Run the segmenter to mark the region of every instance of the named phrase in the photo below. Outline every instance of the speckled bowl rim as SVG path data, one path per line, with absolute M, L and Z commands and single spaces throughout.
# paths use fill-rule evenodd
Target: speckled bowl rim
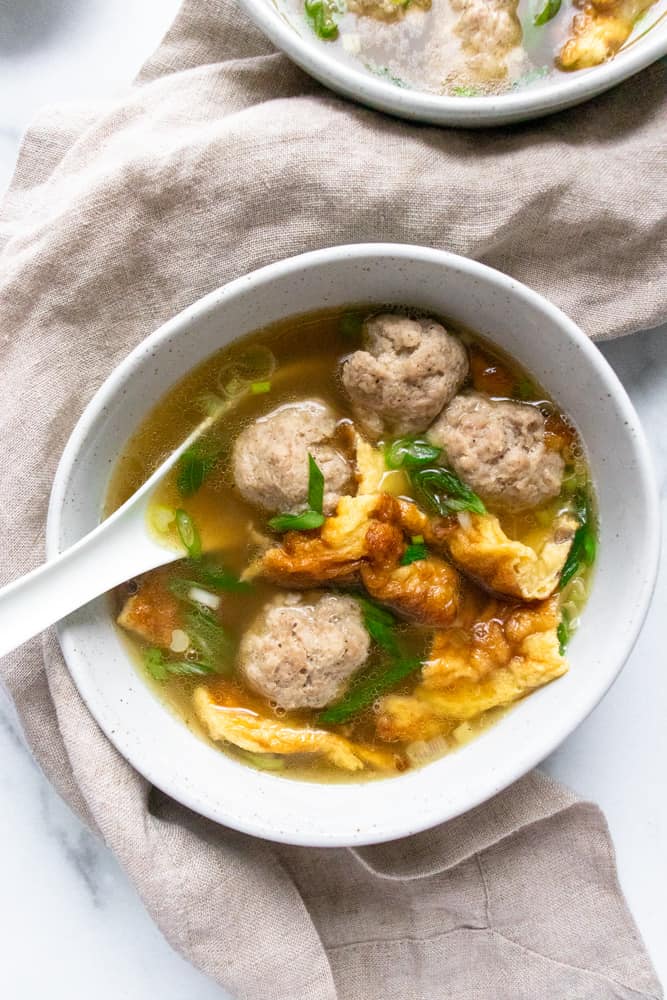
M 326 48 L 316 36 L 303 37 L 284 19 L 271 0 L 239 0 L 239 4 L 267 37 L 305 71 L 333 90 L 353 100 L 400 117 L 434 124 L 471 128 L 508 124 L 544 116 L 589 100 L 632 76 L 667 54 L 667 13 L 649 30 L 609 61 L 599 66 L 573 73 L 571 78 L 554 85 L 546 83 L 508 94 L 486 97 L 446 97 L 401 88 L 349 66 L 328 53 Z
M 336 847 L 378 843 L 414 834 L 466 812 L 501 791 L 545 758 L 584 720 L 616 678 L 635 643 L 649 606 L 657 572 L 660 528 L 658 494 L 649 452 L 637 414 L 613 370 L 584 333 L 555 306 L 516 280 L 482 264 L 445 252 L 411 245 L 365 244 L 329 248 L 280 261 L 241 277 L 190 306 L 150 335 L 114 370 L 89 403 L 71 435 L 56 472 L 49 509 L 46 540 L 49 558 L 61 551 L 61 531 L 67 505 L 69 480 L 86 454 L 95 427 L 123 398 L 124 387 L 160 348 L 188 335 L 198 318 L 224 311 L 226 303 L 287 278 L 296 288 L 309 282 L 309 273 L 345 262 L 362 272 L 377 267 L 418 268 L 410 279 L 417 287 L 420 264 L 460 281 L 465 274 L 477 288 L 491 283 L 502 298 L 530 311 L 576 350 L 576 359 L 593 390 L 607 397 L 629 442 L 636 467 L 632 497 L 641 535 L 634 557 L 641 562 L 641 578 L 617 644 L 611 649 L 605 628 L 592 637 L 604 673 L 594 687 L 572 672 L 554 683 L 567 686 L 574 699 L 556 719 L 536 708 L 554 685 L 536 692 L 520 706 L 524 737 L 506 736 L 512 748 L 507 760 L 488 755 L 495 734 L 505 725 L 505 719 L 468 746 L 421 769 L 374 782 L 329 785 L 292 781 L 245 767 L 194 737 L 179 719 L 172 717 L 173 743 L 192 750 L 192 760 L 205 753 L 215 756 L 220 779 L 215 786 L 198 787 L 187 767 L 179 777 L 180 762 L 170 747 L 163 747 L 152 731 L 140 732 L 125 717 L 127 707 L 112 709 L 100 697 L 91 676 L 91 643 L 81 638 L 94 615 L 92 605 L 58 625 L 58 636 L 69 671 L 92 716 L 122 755 L 154 786 L 191 809 L 215 821 L 256 837 L 303 846 Z M 460 768 L 464 775 L 472 768 L 475 776 L 454 789 L 441 783 L 451 760 L 465 757 L 468 763 Z M 315 815 L 317 797 L 331 811 L 333 830 Z M 382 803 L 386 815 L 376 821 L 369 811 L 373 802 Z M 230 802 L 224 776 L 235 779 L 237 795 Z M 106 630 L 114 631 L 105 603 L 102 613 Z M 284 316 L 300 314 L 298 306 L 283 310 Z M 132 699 L 132 691 L 123 691 L 123 707 Z M 282 799 L 291 802 L 280 813 Z M 161 704 L 151 691 L 151 704 Z M 126 442 L 119 441 L 118 455 Z M 621 579 L 612 586 L 623 588 Z

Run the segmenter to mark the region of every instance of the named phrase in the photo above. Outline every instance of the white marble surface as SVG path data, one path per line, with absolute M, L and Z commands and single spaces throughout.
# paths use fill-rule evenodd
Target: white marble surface
M 30 1000 L 43 995 L 62 1000 L 94 994 L 97 1000 L 224 1000 L 226 994 L 173 952 L 150 921 L 134 891 L 108 851 L 82 827 L 37 770 L 21 740 L 12 711 L 0 693 L 0 939 L 3 943 L 0 992 L 10 1000 Z M 619 681 L 586 723 L 544 764 L 547 770 L 605 809 L 616 847 L 621 883 L 659 974 L 667 983 L 667 796 L 664 776 L 667 759 L 667 659 L 662 632 L 667 598 L 667 546 L 663 543 L 662 569 L 652 609 L 634 653 Z M 109 94 L 127 82 L 159 40 L 179 5 L 175 0 L 0 0 L 0 191 L 8 183 L 22 131 L 37 108 L 43 103 Z M 664 514 L 667 507 L 667 332 L 664 328 L 606 345 L 601 348 L 623 381 L 643 419 L 657 463 Z

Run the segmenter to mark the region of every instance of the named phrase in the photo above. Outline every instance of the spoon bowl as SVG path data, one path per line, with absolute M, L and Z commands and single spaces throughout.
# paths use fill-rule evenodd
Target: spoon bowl
M 154 492 L 183 454 L 212 424 L 215 419 L 209 417 L 201 423 L 132 496 L 108 518 L 70 547 L 40 567 L 0 589 L 0 656 L 5 655 L 45 629 L 128 579 L 184 557 L 186 548 L 176 548 L 160 540 L 150 527 L 148 512 Z

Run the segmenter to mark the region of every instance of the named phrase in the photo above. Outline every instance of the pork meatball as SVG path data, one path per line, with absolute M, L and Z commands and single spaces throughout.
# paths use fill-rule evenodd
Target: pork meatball
M 457 396 L 429 429 L 427 436 L 432 443 L 443 448 L 449 463 L 459 477 L 477 492 L 484 501 L 501 508 L 530 509 L 559 494 L 565 462 L 560 454 L 545 447 L 545 419 L 539 409 L 524 403 L 506 400 L 496 401 L 476 392 Z
M 317 591 L 298 594 L 292 593 L 280 595 L 266 605 L 242 640 L 239 652 L 239 667 L 249 686 L 284 709 L 321 708 L 338 699 L 352 674 L 367 660 L 371 640 L 364 626 L 358 603 L 351 597 Z
M 342 382 L 353 406 L 356 418 L 367 435 L 376 440 L 385 434 L 400 436 L 423 432 L 459 389 L 469 371 L 467 353 L 463 344 L 440 324 L 431 319 L 411 319 L 405 316 L 384 314 L 372 318 L 365 323 L 365 349 L 357 350 L 342 365 Z
M 269 512 L 298 513 L 307 507 L 309 469 L 308 454 L 312 455 L 324 476 L 324 513 L 329 514 L 334 510 L 340 496 L 355 492 L 352 466 L 333 441 L 337 421 L 330 409 L 320 402 L 309 400 L 282 406 L 246 427 L 235 441 L 232 457 L 232 467 L 235 484 L 247 501 Z

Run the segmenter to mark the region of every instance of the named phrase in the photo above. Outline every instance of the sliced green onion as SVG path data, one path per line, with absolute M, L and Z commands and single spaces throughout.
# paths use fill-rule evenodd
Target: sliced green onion
M 213 591 L 242 592 L 250 591 L 253 587 L 250 583 L 240 580 L 234 574 L 221 571 L 220 573 L 202 574 L 206 579 L 183 578 L 177 577 L 169 581 L 169 590 L 178 598 L 192 604 L 203 603 L 196 600 L 192 595 L 201 590 L 208 588 Z
M 179 460 L 179 469 L 177 477 L 177 487 L 182 497 L 189 497 L 198 491 L 215 466 L 218 456 L 217 452 L 209 445 L 204 442 L 196 442 L 182 454 Z
M 571 637 L 570 621 L 568 613 L 563 609 L 561 613 L 561 620 L 557 628 L 557 636 L 559 643 L 559 654 L 564 657 L 566 649 Z
M 259 381 L 251 384 L 251 393 L 256 394 L 262 394 L 270 392 L 271 388 L 271 381 Z
M 239 375 L 248 382 L 259 382 L 269 380 L 277 365 L 276 359 L 272 351 L 263 344 L 246 347 L 235 361 Z
M 437 460 L 441 453 L 442 449 L 429 443 L 428 441 L 421 439 L 402 438 L 393 442 L 385 448 L 385 463 L 389 469 L 418 468 L 431 464 Z
M 318 717 L 318 722 L 325 724 L 338 724 L 343 723 L 369 706 L 379 697 L 392 689 L 421 666 L 421 660 L 401 660 L 393 663 L 382 674 L 368 677 L 353 687 L 341 701 L 325 709 Z
M 143 656 L 144 664 L 148 672 L 155 680 L 162 681 L 166 680 L 168 673 L 165 664 L 165 657 L 161 650 L 157 648 L 149 648 L 144 651 Z
M 586 489 L 579 489 L 574 496 L 574 508 L 580 524 L 575 533 L 559 582 L 559 589 L 562 590 L 581 569 L 585 565 L 591 566 L 595 560 L 597 549 L 597 541 L 589 497 Z
M 232 670 L 232 642 L 226 631 L 215 616 L 208 608 L 198 605 L 185 615 L 185 627 L 190 638 L 193 646 L 199 653 L 204 662 L 210 665 L 209 672 L 228 673 Z
M 573 541 L 559 581 L 559 589 L 563 589 L 580 570 L 583 565 L 591 565 L 595 558 L 597 543 L 593 532 L 589 525 L 581 525 L 575 533 Z
M 400 658 L 401 652 L 394 631 L 397 623 L 394 615 L 385 608 L 378 605 L 366 598 L 357 598 L 358 602 L 361 608 L 364 626 L 371 637 L 382 649 L 393 657 Z
M 453 96 L 466 97 L 472 97 L 479 96 L 482 92 L 479 88 L 463 85 L 458 85 L 452 88 L 451 92 Z
M 271 529 L 277 532 L 282 533 L 289 531 L 306 531 L 315 529 L 321 526 L 325 521 L 324 515 L 315 511 L 307 510 L 300 514 L 294 515 L 287 514 L 274 516 L 268 523 Z
M 547 76 L 550 72 L 550 68 L 547 64 L 538 67 L 534 67 L 528 70 L 512 83 L 511 88 L 513 90 L 521 89 Z
M 333 40 L 338 37 L 339 29 L 334 19 L 333 14 L 338 8 L 328 0 L 305 0 L 305 12 L 311 23 L 313 29 L 317 36 L 325 40 Z
M 184 509 L 180 508 L 175 511 L 175 516 L 178 533 L 181 541 L 187 551 L 190 558 L 194 560 L 200 560 L 202 553 L 201 537 L 198 530 L 191 516 Z
M 219 672 L 210 664 L 203 661 L 194 661 L 183 660 L 179 661 L 167 661 L 167 665 L 168 673 L 175 676 L 206 676 Z
M 371 61 L 365 61 L 364 65 L 368 71 L 379 77 L 386 79 L 396 86 L 402 88 L 408 88 L 408 83 L 398 77 L 386 66 L 379 65 Z
M 247 751 L 240 751 L 244 759 L 259 769 L 269 771 L 279 771 L 284 769 L 286 764 L 284 757 L 268 753 L 254 753 Z
M 194 561 L 185 564 L 187 569 L 192 573 L 196 580 L 196 585 L 206 587 L 216 591 L 246 592 L 252 590 L 252 586 L 250 582 L 240 580 L 236 574 L 226 569 L 220 564 L 206 560 L 207 561 Z
M 309 469 L 308 492 L 308 501 L 310 510 L 322 514 L 323 510 L 324 486 L 324 476 L 312 455 L 308 453 Z
M 263 345 L 255 345 L 229 357 L 218 375 L 217 383 L 222 392 L 229 397 L 238 396 L 252 389 L 253 384 L 262 384 L 268 382 L 276 367 L 276 360 L 271 350 Z
M 428 556 L 428 550 L 422 539 L 422 541 L 408 545 L 400 560 L 400 565 L 406 566 L 416 562 L 425 560 Z
M 540 9 L 534 16 L 533 20 L 534 26 L 541 26 L 547 23 L 559 13 L 562 5 L 562 0 L 545 0 Z
M 309 508 L 299 514 L 283 514 L 273 517 L 268 523 L 273 530 L 281 533 L 294 530 L 299 531 L 313 530 L 324 524 L 325 518 L 323 512 L 324 484 L 324 476 L 310 452 L 308 458 L 309 467 L 308 488 L 308 498 Z
M 486 509 L 482 501 L 474 491 L 459 479 L 454 472 L 443 467 L 427 469 L 417 469 L 411 473 L 411 480 L 419 499 L 425 506 L 429 507 L 442 516 L 446 516 L 461 511 L 469 511 L 481 514 L 486 513 Z
M 394 687 L 421 666 L 420 659 L 405 659 L 395 635 L 397 620 L 391 612 L 364 597 L 357 597 L 358 602 L 361 608 L 364 625 L 370 636 L 389 657 L 390 661 L 388 665 L 374 668 L 359 679 L 339 702 L 326 708 L 318 717 L 319 723 L 338 724 L 344 722 L 373 703 L 377 698 Z
M 207 662 L 180 660 L 169 660 L 160 649 L 152 647 L 144 651 L 143 657 L 145 666 L 149 674 L 156 680 L 162 682 L 166 681 L 169 676 L 201 676 L 215 673 L 214 668 Z

